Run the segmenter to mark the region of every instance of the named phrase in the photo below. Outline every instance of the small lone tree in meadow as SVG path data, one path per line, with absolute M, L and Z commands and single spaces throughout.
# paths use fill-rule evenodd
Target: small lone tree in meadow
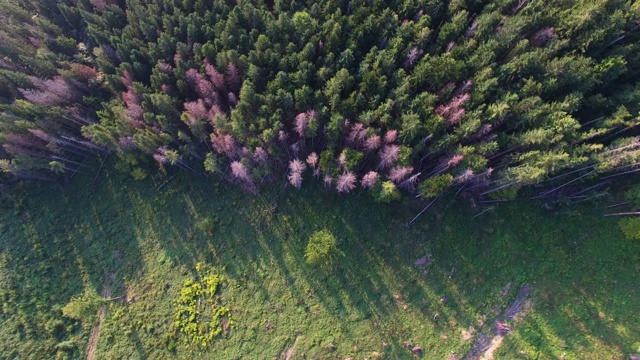
M 61 309 L 64 316 L 81 321 L 85 324 L 92 326 L 97 321 L 97 312 L 100 307 L 105 304 L 105 300 L 92 288 L 88 288 L 82 295 L 74 297 Z
M 333 261 L 339 253 L 336 240 L 334 236 L 330 231 L 325 229 L 314 232 L 309 239 L 305 254 L 305 259 L 308 264 L 329 263 Z

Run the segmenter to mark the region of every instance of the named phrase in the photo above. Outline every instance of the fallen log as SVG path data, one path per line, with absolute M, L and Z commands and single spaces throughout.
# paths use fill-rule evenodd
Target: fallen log
M 640 212 L 622 212 L 620 213 L 614 213 L 604 214 L 605 217 L 609 217 L 624 216 L 635 216 L 640 215 Z

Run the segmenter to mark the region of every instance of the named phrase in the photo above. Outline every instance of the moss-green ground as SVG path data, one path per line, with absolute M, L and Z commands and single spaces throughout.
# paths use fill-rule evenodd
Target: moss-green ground
M 367 193 L 344 196 L 325 192 L 309 180 L 301 190 L 274 185 L 254 197 L 208 178 L 193 179 L 181 174 L 159 192 L 151 180 L 136 182 L 111 172 L 91 188 L 91 179 L 77 179 L 68 187 L 46 184 L 27 186 L 20 197 L 4 200 L 0 215 L 0 359 L 83 358 L 91 328 L 64 317 L 59 309 L 88 286 L 100 293 L 104 284 L 111 284 L 111 297 L 127 296 L 121 300 L 111 301 L 102 324 L 95 359 L 254 359 L 301 358 L 318 359 L 413 358 L 404 341 L 422 347 L 424 359 L 446 359 L 453 355 L 464 357 L 474 340 L 462 335 L 472 327 L 478 332 L 489 332 L 495 319 L 512 303 L 519 288 L 526 283 L 533 287 L 532 308 L 527 309 L 494 355 L 499 359 L 622 359 L 640 351 L 640 243 L 623 238 L 614 219 L 602 217 L 603 208 L 593 204 L 545 210 L 536 203 L 502 203 L 481 215 L 462 199 L 441 199 L 410 228 L 403 226 L 425 205 L 410 199 L 388 205 L 375 204 Z M 217 301 L 231 308 L 233 327 L 204 350 L 188 350 L 172 335 L 175 304 L 184 280 L 195 277 L 197 262 L 208 263 L 226 277 Z M 304 251 L 310 234 L 325 227 L 335 235 L 344 256 L 335 264 L 325 268 L 305 264 Z M 431 263 L 419 269 L 413 262 L 427 255 Z

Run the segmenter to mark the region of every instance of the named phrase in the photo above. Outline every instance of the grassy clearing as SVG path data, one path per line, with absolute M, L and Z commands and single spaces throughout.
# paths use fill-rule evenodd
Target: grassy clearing
M 640 351 L 639 295 L 640 243 L 623 239 L 615 220 L 601 217 L 601 209 L 590 206 L 543 210 L 533 203 L 504 203 L 479 216 L 465 201 L 442 199 L 411 228 L 403 226 L 422 206 L 409 200 L 391 205 L 375 204 L 367 194 L 343 196 L 307 186 L 300 190 L 274 187 L 253 197 L 210 179 L 193 179 L 180 175 L 159 193 L 150 182 L 135 182 L 110 173 L 93 190 L 82 180 L 68 187 L 41 185 L 27 189 L 19 199 L 5 199 L 0 219 L 0 301 L 0 359 L 83 358 L 92 325 L 64 318 L 60 309 L 88 287 L 99 293 L 108 286 L 111 298 L 124 297 L 107 304 L 94 359 L 200 358 L 204 359 L 277 358 L 409 358 L 413 356 L 405 342 L 422 347 L 426 359 L 446 359 L 453 354 L 463 358 L 473 344 L 473 334 L 492 328 L 494 319 L 510 304 L 522 284 L 533 286 L 533 306 L 495 352 L 497 359 L 618 359 Z M 205 263 L 224 277 L 215 301 L 230 309 L 229 323 L 225 317 L 223 334 L 213 340 L 206 350 L 185 347 L 174 334 L 176 303 L 186 279 L 196 279 L 196 263 Z M 334 234 L 343 255 L 329 266 L 307 265 L 304 256 L 310 234 L 325 228 Z

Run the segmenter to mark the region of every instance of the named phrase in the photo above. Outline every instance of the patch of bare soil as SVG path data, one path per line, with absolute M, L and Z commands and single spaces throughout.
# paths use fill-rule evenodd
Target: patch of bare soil
M 475 328 L 472 326 L 470 326 L 467 330 L 463 330 L 461 334 L 461 337 L 463 341 L 467 341 L 471 340 L 476 332 Z
M 97 325 L 92 328 L 89 339 L 86 351 L 86 360 L 93 360 L 97 349 L 97 345 L 100 333 L 101 326 L 107 309 L 106 305 L 104 305 L 99 308 L 97 315 L 98 319 Z M 103 284 L 101 293 L 101 297 L 105 299 L 109 299 L 111 295 L 111 284 L 115 279 L 115 275 L 116 274 L 112 273 L 108 275 L 106 280 Z
M 523 319 L 525 315 L 524 310 L 532 307 L 533 303 L 527 298 L 532 294 L 532 289 L 529 285 L 525 284 L 518 293 L 514 301 L 494 323 L 494 325 L 490 330 L 480 333 L 472 345 L 471 349 L 464 358 L 466 360 L 493 360 L 495 351 L 501 346 L 505 336 L 511 332 L 516 323 Z M 510 326 L 507 321 L 511 324 Z
M 296 347 L 298 343 L 301 338 L 301 336 L 297 336 L 292 346 L 287 349 L 280 357 L 281 360 L 289 360 L 295 357 L 296 355 Z
M 503 341 L 504 337 L 503 335 L 497 335 L 493 337 L 489 346 L 485 351 L 480 358 L 480 360 L 493 360 L 494 358 L 494 353 L 501 345 Z

